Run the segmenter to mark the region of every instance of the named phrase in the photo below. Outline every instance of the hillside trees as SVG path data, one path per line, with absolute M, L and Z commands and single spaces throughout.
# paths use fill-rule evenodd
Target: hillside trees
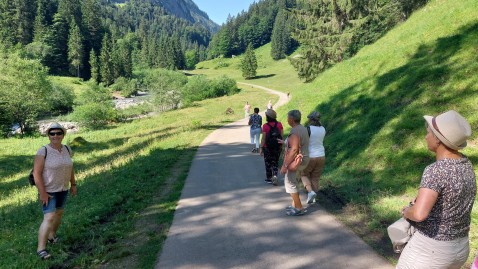
M 252 44 L 249 44 L 244 55 L 242 60 L 241 63 L 242 76 L 246 79 L 250 79 L 255 77 L 258 65 L 257 66 L 257 61 L 256 57 Z
M 291 58 L 291 62 L 298 72 L 299 76 L 307 82 L 312 80 L 321 72 L 330 66 L 354 55 L 362 47 L 375 41 L 405 17 L 404 12 L 409 13 L 411 7 L 416 8 L 427 1 L 423 0 L 405 0 L 398 2 L 391 0 L 378 1 L 372 0 L 299 0 L 294 14 L 298 24 L 294 33 L 294 38 L 298 40 L 301 45 L 300 57 Z
M 248 12 L 243 12 L 234 17 L 230 17 L 218 32 L 214 35 L 209 47 L 209 58 L 214 58 L 220 56 L 228 57 L 240 54 L 244 52 L 249 44 L 253 44 L 254 49 L 271 41 L 272 32 L 278 11 L 291 8 L 295 6 L 295 0 L 282 0 L 278 1 L 272 0 L 264 0 L 250 5 Z
M 289 26 L 287 22 L 287 12 L 284 10 L 280 10 L 277 16 L 275 21 L 271 39 L 271 57 L 275 60 L 284 59 L 286 56 L 292 45 L 291 35 L 291 31 Z

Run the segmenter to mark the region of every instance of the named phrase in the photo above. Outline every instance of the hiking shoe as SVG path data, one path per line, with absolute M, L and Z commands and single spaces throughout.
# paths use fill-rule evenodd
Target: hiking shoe
M 278 185 L 278 178 L 275 174 L 272 178 L 272 180 L 271 180 L 273 185 L 276 186 Z
M 271 179 L 265 179 L 264 181 L 269 184 L 272 184 L 273 183 Z
M 256 153 L 256 148 L 253 148 L 251 152 L 254 153 Z
M 37 254 L 41 260 L 45 260 L 50 258 L 52 256 L 44 249 L 39 251 L 38 250 Z
M 293 207 L 291 209 L 286 211 L 286 214 L 289 216 L 299 216 L 304 215 L 307 211 L 305 209 L 301 210 Z
M 317 195 L 314 191 L 310 191 L 307 196 L 307 202 L 308 204 L 312 204 L 315 199 L 316 195 Z

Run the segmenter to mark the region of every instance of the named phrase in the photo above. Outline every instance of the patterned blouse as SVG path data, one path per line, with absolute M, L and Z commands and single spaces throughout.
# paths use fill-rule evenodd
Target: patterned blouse
M 253 129 L 261 128 L 262 122 L 262 117 L 260 115 L 256 114 L 252 114 L 250 117 L 250 128 Z
M 442 159 L 426 167 L 421 180 L 420 188 L 426 188 L 434 190 L 438 193 L 438 198 L 429 215 L 423 222 L 416 222 L 410 221 L 422 234 L 433 239 L 441 241 L 449 241 L 467 236 L 470 229 L 471 213 L 476 193 L 476 177 L 471 162 L 465 157 L 458 159 Z

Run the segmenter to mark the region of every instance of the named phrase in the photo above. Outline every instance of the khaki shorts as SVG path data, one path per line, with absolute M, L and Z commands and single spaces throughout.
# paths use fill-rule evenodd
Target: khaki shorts
M 299 175 L 300 177 L 301 172 L 306 168 L 309 162 L 309 158 L 305 156 L 302 163 L 295 172 L 288 171 L 285 175 L 285 179 L 284 182 L 286 193 L 298 193 L 297 182 L 298 184 L 297 175 Z
M 469 253 L 469 240 L 468 236 L 450 241 L 441 241 L 435 240 L 424 235 L 417 231 L 414 234 L 404 249 L 397 264 L 396 269 L 459 269 L 467 260 Z
M 312 180 L 316 180 L 320 178 L 325 164 L 325 157 L 318 157 L 314 158 L 310 158 L 310 160 L 307 166 L 302 173 L 302 176 L 305 176 Z

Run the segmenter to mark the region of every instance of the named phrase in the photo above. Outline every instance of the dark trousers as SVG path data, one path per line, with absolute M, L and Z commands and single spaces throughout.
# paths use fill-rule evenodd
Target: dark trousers
M 281 151 L 279 150 L 270 150 L 266 148 L 263 149 L 264 156 L 266 175 L 266 179 L 270 179 L 274 176 L 278 176 L 278 164 Z

